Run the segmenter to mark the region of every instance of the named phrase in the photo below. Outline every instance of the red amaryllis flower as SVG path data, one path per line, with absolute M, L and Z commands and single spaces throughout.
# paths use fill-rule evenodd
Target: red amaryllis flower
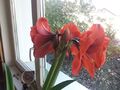
M 90 29 L 82 34 L 80 38 L 80 50 L 77 55 L 76 54 L 72 63 L 72 74 L 74 75 L 78 75 L 78 74 L 80 71 L 82 67 L 83 66 L 89 73 L 91 77 L 94 77 L 95 70 L 99 68 L 105 63 L 106 53 L 107 47 L 109 42 L 109 38 L 105 36 L 105 34 L 103 28 L 102 29 L 101 25 L 97 24 L 94 24 Z
M 79 38 L 81 35 L 80 31 L 75 24 L 71 22 L 72 23 L 65 24 L 61 30 L 60 32 L 62 35 L 65 31 L 66 33 L 66 41 L 71 41 L 69 40 L 73 41 L 73 43 L 70 49 L 71 49 L 73 55 L 77 53 L 78 51 L 78 47 L 77 49 L 78 45 L 76 44 L 79 44 Z
M 36 24 L 36 25 L 31 28 L 31 33 L 30 31 L 31 38 L 33 42 L 34 46 L 34 56 L 37 58 L 43 57 L 46 55 L 44 54 L 50 53 L 54 51 L 53 46 L 55 38 L 56 35 L 54 34 L 50 31 L 50 27 L 48 23 L 47 19 L 42 17 L 43 18 L 38 19 L 37 23 Z

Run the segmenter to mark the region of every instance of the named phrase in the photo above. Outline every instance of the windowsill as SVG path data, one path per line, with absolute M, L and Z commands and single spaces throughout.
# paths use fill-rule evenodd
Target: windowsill
M 14 75 L 13 80 L 16 90 L 22 90 L 23 86 L 22 88 L 21 78 L 20 80 L 21 74 L 21 73 L 15 66 L 11 66 L 10 69 L 12 73 L 13 77 Z M 17 76 L 14 76 L 15 75 Z
M 67 86 L 63 89 L 61 90 L 89 90 L 87 88 L 76 81 Z M 57 84 L 64 81 L 69 80 L 71 80 L 71 78 L 62 72 L 60 71 L 57 79 L 55 84 Z M 26 62 L 27 66 L 32 70 L 35 70 L 34 62 Z M 49 70 L 51 65 L 49 64 L 47 64 L 47 70 Z

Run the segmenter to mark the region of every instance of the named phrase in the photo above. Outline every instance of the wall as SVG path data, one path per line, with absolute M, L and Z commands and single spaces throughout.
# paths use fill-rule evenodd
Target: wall
M 10 65 L 14 65 L 15 57 L 14 51 L 14 47 L 12 33 L 12 25 L 11 21 L 10 6 L 10 0 L 0 0 L 0 21 L 2 33 L 3 45 L 3 47 L 5 58 L 6 63 Z

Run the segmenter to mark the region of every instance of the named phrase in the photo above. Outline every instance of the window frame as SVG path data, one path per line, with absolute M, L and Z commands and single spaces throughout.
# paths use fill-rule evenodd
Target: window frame
M 13 36 L 13 40 L 15 53 L 15 65 L 21 72 L 26 71 L 30 71 L 31 69 L 26 65 L 25 64 L 25 63 L 20 60 L 19 46 L 17 32 L 17 27 L 16 23 L 17 25 L 16 18 L 16 14 L 15 9 L 14 0 L 10 0 L 10 7 L 11 15 L 12 27 L 13 31 L 12 29 Z M 44 0 L 31 0 L 32 8 L 32 15 L 33 25 L 34 25 L 37 19 L 37 18 L 42 17 L 44 17 L 45 14 L 43 13 L 45 12 L 44 9 L 44 4 L 43 6 Z M 38 88 L 39 88 L 43 85 L 44 81 L 43 77 L 44 75 L 43 76 L 44 72 L 43 73 L 44 69 L 44 64 L 45 64 L 44 60 L 36 60 L 35 58 L 35 72 L 36 80 Z M 40 58 L 43 59 L 45 58 Z
M 13 39 L 14 43 L 15 57 L 15 65 L 22 71 L 30 69 L 25 65 L 24 64 L 20 59 L 19 46 L 18 39 L 17 35 L 18 36 L 17 32 L 17 28 L 16 15 L 15 9 L 14 0 L 10 0 L 10 5 L 11 15 L 12 27 Z

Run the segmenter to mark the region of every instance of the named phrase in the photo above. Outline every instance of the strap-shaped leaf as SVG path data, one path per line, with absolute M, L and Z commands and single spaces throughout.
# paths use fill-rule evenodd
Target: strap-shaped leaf
M 67 86 L 68 85 L 75 81 L 76 80 L 66 80 L 68 81 L 64 81 L 51 88 L 50 90 L 60 90 Z
M 13 82 L 13 78 L 11 72 L 9 68 L 6 64 L 3 64 L 4 72 L 5 70 L 6 83 L 6 90 L 15 90 Z

